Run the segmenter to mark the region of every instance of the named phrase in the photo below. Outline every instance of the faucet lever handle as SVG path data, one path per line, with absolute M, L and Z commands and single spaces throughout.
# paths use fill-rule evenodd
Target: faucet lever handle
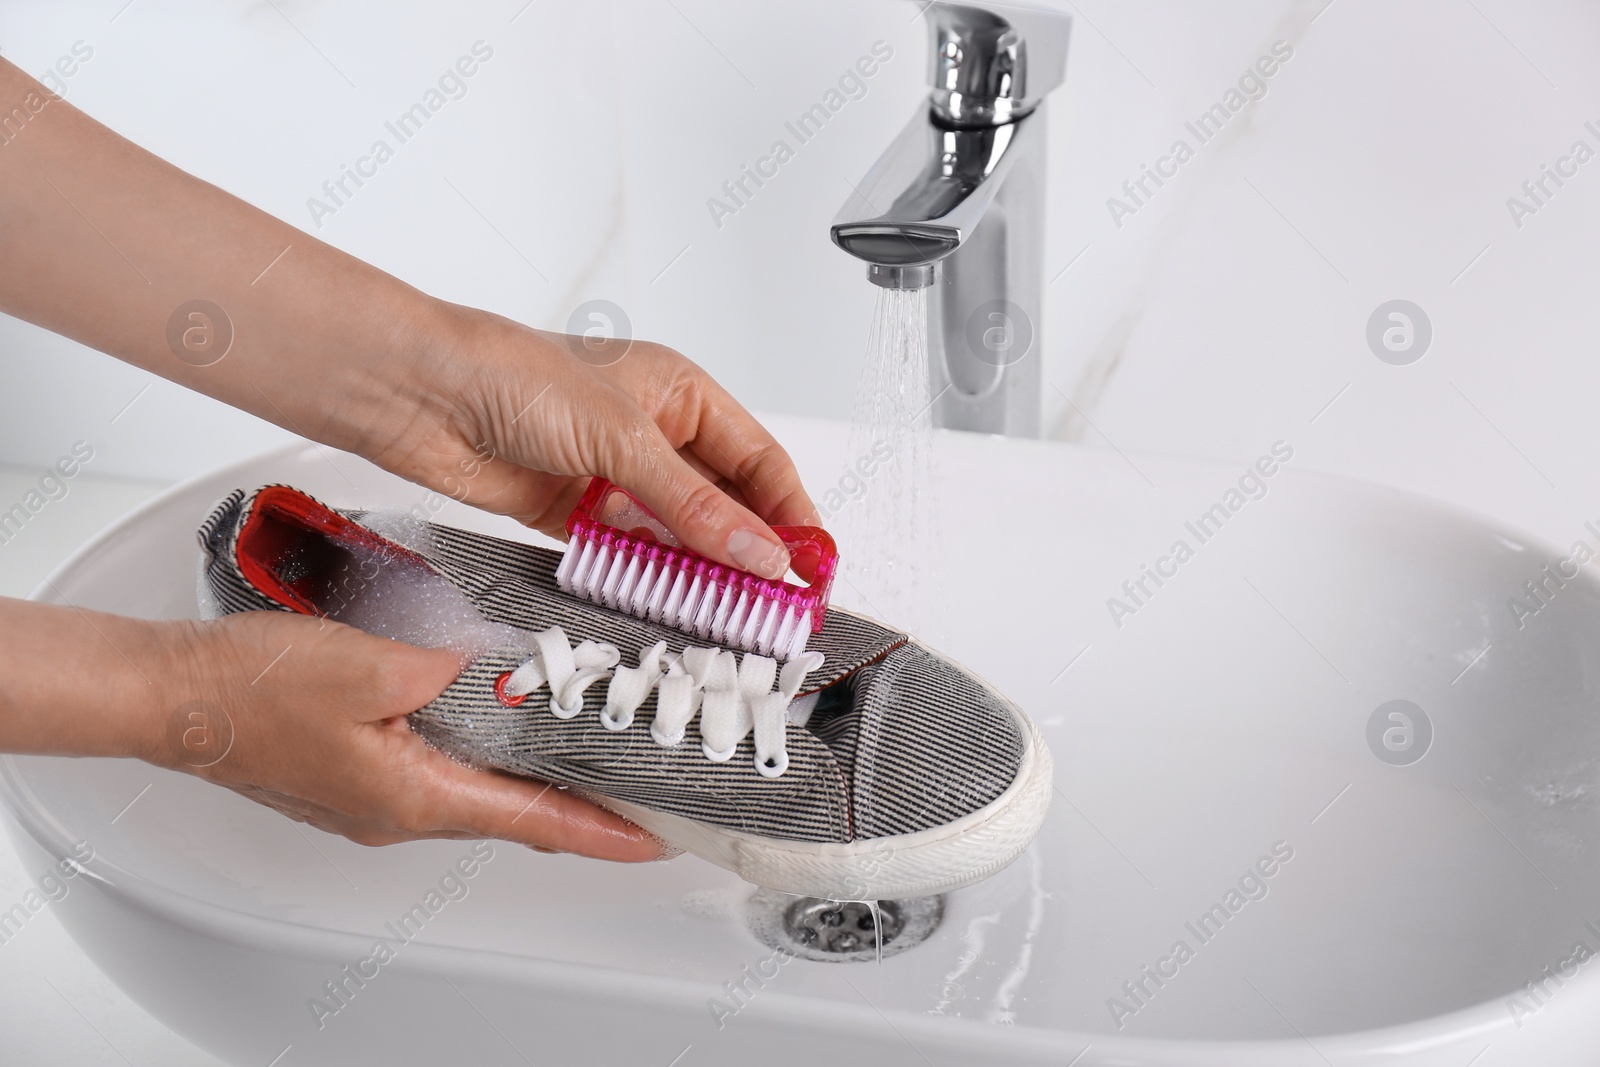
M 980 5 L 937 2 L 929 4 L 931 106 L 938 121 L 955 129 L 1002 125 L 1024 116 L 1065 79 L 1065 63 L 1072 18 L 1065 14 L 1045 9 L 1007 4 Z

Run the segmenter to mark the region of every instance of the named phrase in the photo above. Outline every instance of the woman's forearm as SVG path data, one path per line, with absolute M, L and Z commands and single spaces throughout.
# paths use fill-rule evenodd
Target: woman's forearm
M 0 222 L 7 253 L 0 261 L 0 309 L 310 437 L 361 452 L 372 427 L 396 407 L 395 387 L 408 361 L 431 344 L 442 307 L 419 291 L 182 171 L 133 144 L 57 98 L 15 66 L 0 59 L 0 112 L 20 105 L 33 116 L 0 150 Z
M 87 756 L 132 756 L 158 760 L 165 720 L 179 709 L 164 707 L 180 691 L 171 685 L 184 657 L 174 652 L 185 640 L 186 624 L 153 622 L 0 597 L 0 741 L 0 752 Z

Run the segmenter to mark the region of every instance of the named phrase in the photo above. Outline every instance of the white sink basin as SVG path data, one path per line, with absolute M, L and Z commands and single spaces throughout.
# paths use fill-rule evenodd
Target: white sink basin
M 1036 846 L 1004 874 L 948 898 L 942 925 L 927 941 L 879 964 L 787 963 L 731 1017 L 708 1004 L 772 956 L 739 918 L 750 889 L 693 857 L 633 869 L 497 846 L 468 886 L 322 1025 L 309 1005 L 472 849 L 459 841 L 369 850 L 303 827 L 204 782 L 130 762 L 28 758 L 4 761 L 13 835 L 33 870 L 89 841 L 91 876 L 55 907 L 89 954 L 143 1006 L 200 1045 L 237 1064 L 437 1063 L 658 1065 L 777 1063 L 1195 1065 L 1582 1063 L 1600 1040 L 1600 966 L 1568 965 L 1563 986 L 1550 978 L 1579 944 L 1600 950 L 1600 862 L 1592 845 L 1600 748 L 1600 595 L 1586 576 L 1569 583 L 1520 628 L 1506 604 L 1556 553 L 1472 516 L 1402 494 L 1281 469 L 1204 544 L 1186 526 L 1235 485 L 1243 468 L 1113 453 L 959 435 L 939 442 L 943 541 L 941 644 L 1029 709 L 1053 746 L 1059 795 Z M 425 494 L 341 453 L 280 451 L 173 491 L 121 523 L 57 571 L 53 585 L 78 605 L 159 617 L 193 616 L 194 529 L 213 501 L 231 488 L 286 480 L 337 504 L 419 504 Z M 774 419 L 814 490 L 836 483 L 847 459 L 843 425 Z M 1368 745 L 1369 719 L 1389 700 L 1413 701 L 1432 724 L 1431 748 L 1409 765 Z M 1196 552 L 1117 627 L 1106 601 L 1183 538 Z M 1274 848 L 1221 927 L 1202 940 L 1193 927 Z M 439 517 L 494 532 L 517 527 L 449 505 Z

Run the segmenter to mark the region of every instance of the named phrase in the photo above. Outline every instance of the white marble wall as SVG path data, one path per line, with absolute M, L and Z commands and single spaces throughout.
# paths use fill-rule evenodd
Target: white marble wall
M 559 327 L 583 294 L 607 291 L 622 259 L 619 230 L 621 143 L 617 135 L 611 36 L 604 5 L 552 0 L 453 5 L 303 0 L 214 3 L 174 0 L 119 1 L 74 5 L 0 4 L 0 46 L 8 57 L 38 75 L 81 39 L 95 51 L 67 83 L 66 98 L 153 152 L 425 290 L 547 327 Z M 174 478 L 248 454 L 288 435 L 265 424 L 19 322 L 0 318 L 0 461 L 44 465 L 79 437 L 97 444 L 99 472 Z M 493 54 L 414 138 L 402 144 L 384 127 L 428 91 L 479 40 Z M 395 156 L 331 215 L 316 217 L 307 202 L 380 139 L 391 141 Z
M 1600 41 L 1600 10 L 1579 0 L 1333 0 L 1238 0 L 1205 4 L 1053 2 L 1076 17 L 1068 84 L 1053 101 L 1052 198 L 1047 222 L 1046 415 L 1055 435 L 1092 444 L 1248 459 L 1278 437 L 1294 441 L 1304 466 L 1383 480 L 1469 503 L 1485 479 L 1517 498 L 1516 515 L 1557 529 L 1600 508 L 1583 435 L 1600 373 L 1589 351 L 1590 245 L 1600 188 L 1600 161 L 1585 165 L 1518 226 L 1506 201 L 1581 138 L 1600 152 L 1600 75 L 1589 58 Z M 424 288 L 554 328 L 591 295 L 616 300 L 639 332 L 680 346 L 755 408 L 847 416 L 874 292 L 825 234 L 837 205 L 921 99 L 924 29 L 910 0 L 818 0 L 782 6 L 714 0 L 549 0 L 443 5 L 285 0 L 218 4 L 114 0 L 77 5 L 0 4 L 0 47 L 36 72 L 83 39 L 96 53 L 70 81 L 68 97 L 150 148 Z M 254 449 L 279 432 L 159 382 L 111 426 L 147 377 L 10 321 L 0 323 L 0 459 L 44 464 L 79 436 L 101 441 L 102 470 L 171 478 Z M 314 229 L 305 200 L 479 38 L 496 52 L 470 85 L 347 206 Z M 715 220 L 705 202 L 881 39 L 895 54 L 836 116 L 734 215 Z M 1420 304 L 1435 329 L 1428 354 L 1409 367 L 1381 363 L 1364 340 L 1368 315 L 1395 297 Z M 1293 52 L 1217 136 L 1203 145 L 1186 128 L 1280 42 Z M 1107 202 L 1184 137 L 1195 155 L 1118 225 Z

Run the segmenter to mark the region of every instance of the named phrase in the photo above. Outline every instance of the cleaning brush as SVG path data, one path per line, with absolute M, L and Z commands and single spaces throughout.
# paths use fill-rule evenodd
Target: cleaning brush
M 822 628 L 838 552 L 829 533 L 815 526 L 779 526 L 772 528 L 790 551 L 791 562 L 812 575 L 809 586 L 763 577 L 715 562 L 682 547 L 666 527 L 630 493 L 601 478 L 594 478 L 565 526 L 570 539 L 556 573 L 557 585 L 565 592 L 687 633 L 720 646 L 733 646 L 786 661 L 802 654 L 811 634 Z

